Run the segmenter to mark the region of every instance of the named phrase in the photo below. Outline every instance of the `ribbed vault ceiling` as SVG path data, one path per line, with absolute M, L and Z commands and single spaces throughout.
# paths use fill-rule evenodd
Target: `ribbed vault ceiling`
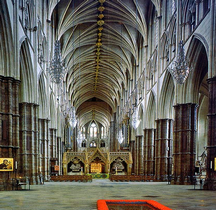
M 94 119 L 103 125 L 108 127 L 113 112 L 115 112 L 121 98 L 122 88 L 127 86 L 127 74 L 132 78 L 132 73 L 133 65 L 139 63 L 138 46 L 142 45 L 146 42 L 147 28 L 146 19 L 149 8 L 150 0 L 94 0 L 60 0 L 58 3 L 56 0 L 51 2 L 50 18 L 54 26 L 56 36 L 55 38 L 61 40 L 62 56 L 65 58 L 68 72 L 65 78 L 70 99 L 76 108 L 78 117 L 80 121 L 81 126 Z M 103 23 L 98 25 L 99 20 Z M 157 1 L 152 2 L 156 5 Z

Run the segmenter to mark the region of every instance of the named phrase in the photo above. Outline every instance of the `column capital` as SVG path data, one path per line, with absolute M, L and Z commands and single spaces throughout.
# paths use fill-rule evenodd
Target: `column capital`
M 57 131 L 56 130 L 58 129 L 54 128 L 49 128 L 49 130 Z
M 144 128 L 143 131 L 154 130 L 156 130 L 156 128 Z
M 216 82 L 216 76 L 215 76 L 211 78 L 209 78 L 206 80 L 208 84 L 210 84 Z
M 195 106 L 197 108 L 199 105 L 196 103 L 181 103 L 183 104 L 179 104 L 173 105 L 174 109 L 175 107 L 186 106 Z
M 155 121 L 175 121 L 173 119 L 169 118 L 164 118 L 160 119 L 156 119 Z

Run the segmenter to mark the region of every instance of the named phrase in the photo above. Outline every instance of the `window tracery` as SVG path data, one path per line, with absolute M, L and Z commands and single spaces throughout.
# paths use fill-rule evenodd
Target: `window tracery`
M 92 140 L 94 141 L 91 141 L 89 146 L 90 148 L 94 148 L 98 146 L 97 145 L 96 141 Z
M 196 23 L 196 2 L 195 0 L 191 0 L 189 3 L 189 11 L 188 9 L 189 13 L 189 21 L 191 26 L 191 30 L 193 31 L 195 27 Z
M 93 121 L 90 126 L 90 138 L 96 138 L 97 136 L 97 129 L 98 131 L 96 123 Z

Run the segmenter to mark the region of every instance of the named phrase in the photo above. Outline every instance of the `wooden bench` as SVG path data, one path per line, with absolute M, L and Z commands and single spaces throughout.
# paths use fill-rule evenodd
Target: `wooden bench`
M 150 176 L 138 175 L 111 175 L 110 177 L 110 181 L 116 181 L 116 182 L 121 181 L 130 182 L 128 181 L 137 182 L 142 182 L 151 181 L 155 181 L 154 176 Z
M 91 182 L 92 180 L 92 176 L 90 175 L 63 175 L 59 176 L 51 176 L 51 181 L 60 182 Z

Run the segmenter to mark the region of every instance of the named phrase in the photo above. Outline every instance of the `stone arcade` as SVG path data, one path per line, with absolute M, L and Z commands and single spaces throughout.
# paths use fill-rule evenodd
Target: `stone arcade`
M 105 0 L 46 0 L 0 0 L 0 7 L 0 165 L 0 190 L 12 190 L 13 181 L 26 176 L 32 185 L 41 184 L 41 179 L 48 182 L 52 176 L 72 175 L 93 173 L 150 176 L 156 181 L 170 181 L 174 185 L 192 185 L 196 180 L 203 180 L 205 190 L 216 190 L 216 68 L 216 5 L 215 0 Z

